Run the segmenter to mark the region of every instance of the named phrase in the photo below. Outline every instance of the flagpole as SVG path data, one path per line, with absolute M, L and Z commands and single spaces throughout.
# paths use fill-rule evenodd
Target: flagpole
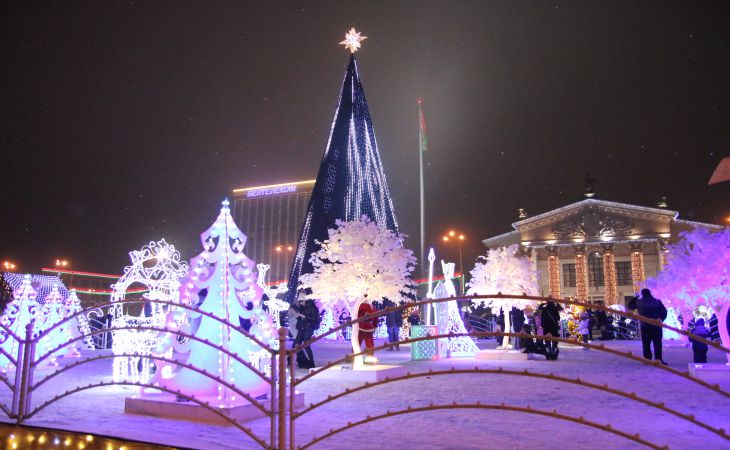
M 419 165 L 420 175 L 419 179 L 420 191 L 420 256 L 422 276 L 425 270 L 425 252 L 424 248 L 425 232 L 425 214 L 424 191 L 423 164 L 423 153 L 425 149 L 423 148 L 424 140 L 424 134 L 425 130 L 423 128 L 424 123 L 422 109 L 423 100 L 420 97 L 417 101 L 419 110 Z

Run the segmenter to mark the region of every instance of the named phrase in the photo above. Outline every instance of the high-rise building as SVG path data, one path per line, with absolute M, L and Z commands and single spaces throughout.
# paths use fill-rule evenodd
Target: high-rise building
M 269 264 L 271 268 L 267 278 L 270 282 L 283 280 L 287 277 L 310 200 L 315 179 L 285 183 L 241 188 L 233 190 L 232 213 L 235 223 L 248 238 L 244 251 L 254 261 Z

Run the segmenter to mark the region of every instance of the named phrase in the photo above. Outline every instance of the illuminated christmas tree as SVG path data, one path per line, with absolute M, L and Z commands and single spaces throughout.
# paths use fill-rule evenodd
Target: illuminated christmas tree
M 64 303 L 64 300 L 59 291 L 57 285 L 53 285 L 51 292 L 46 297 L 37 318 L 36 325 L 39 332 L 48 330 L 64 320 L 67 316 L 67 310 Z M 49 333 L 44 335 L 39 341 L 41 352 L 36 356 L 41 357 L 66 342 L 71 341 L 72 335 L 70 328 L 75 322 L 65 322 L 61 325 L 52 329 Z M 50 365 L 55 365 L 57 357 L 65 353 L 68 356 L 76 357 L 80 356 L 75 343 L 55 353 L 45 361 Z
M 76 338 L 83 335 L 83 341 L 90 350 L 95 348 L 87 315 L 81 314 L 74 319 L 76 326 L 70 325 L 70 333 L 72 338 Z M 69 317 L 81 311 L 82 308 L 75 289 L 71 289 L 64 303 L 64 307 L 66 308 L 66 317 Z
M 342 43 L 352 52 L 345 76 L 326 148 L 321 162 L 288 280 L 288 290 L 285 300 L 290 304 L 297 298 L 300 276 L 314 272 L 310 256 L 319 250 L 321 242 L 328 238 L 328 229 L 334 228 L 337 220 L 345 222 L 357 221 L 365 214 L 381 228 L 397 233 L 398 226 L 361 81 L 354 53 L 364 38 L 352 28 Z
M 26 329 L 26 325 L 35 319 L 41 305 L 36 301 L 37 294 L 35 290 L 31 285 L 31 276 L 27 273 L 23 278 L 21 286 L 13 291 L 13 300 L 6 307 L 5 311 L 0 320 L 4 326 L 8 327 L 10 331 L 21 338 L 25 338 Z M 18 341 L 9 334 L 4 328 L 0 328 L 0 347 L 15 359 L 17 357 L 18 345 Z M 7 370 L 8 366 L 10 362 L 4 354 L 0 354 L 0 367 L 3 371 Z
M 188 276 L 182 282 L 180 298 L 182 303 L 196 306 L 199 311 L 212 314 L 236 326 L 240 326 L 262 341 L 275 348 L 277 341 L 271 317 L 262 308 L 261 302 L 262 292 L 256 282 L 255 263 L 243 253 L 247 238 L 235 225 L 229 210 L 229 201 L 225 200 L 218 217 L 211 227 L 200 235 L 204 251 L 191 260 Z M 180 342 L 175 334 L 171 333 L 154 354 L 165 354 L 172 345 L 174 359 L 204 370 L 225 381 L 252 396 L 257 397 L 269 391 L 269 386 L 246 366 L 224 352 L 197 340 L 190 339 Z M 263 372 L 269 371 L 270 354 L 244 335 L 214 319 L 183 308 L 178 308 L 168 314 L 167 326 L 197 337 L 223 350 L 228 350 Z M 220 402 L 219 405 L 231 405 L 243 401 L 235 393 L 214 380 L 190 369 L 163 362 L 157 362 L 158 368 L 153 381 L 174 390 L 180 390 L 185 394 Z

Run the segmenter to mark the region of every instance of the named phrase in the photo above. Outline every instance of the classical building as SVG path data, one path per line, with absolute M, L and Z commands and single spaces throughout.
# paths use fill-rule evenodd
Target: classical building
M 280 281 L 287 278 L 297 243 L 307 212 L 315 180 L 305 180 L 286 183 L 240 188 L 233 190 L 232 207 L 232 215 L 236 224 L 248 238 L 244 252 L 251 258 L 259 263 L 269 264 L 271 268 L 267 276 L 270 281 Z
M 562 297 L 573 297 L 583 301 L 604 302 L 608 305 L 625 304 L 640 288 L 645 279 L 654 275 L 662 268 L 666 257 L 667 245 L 677 240 L 681 232 L 690 230 L 698 226 L 720 231 L 722 226 L 678 219 L 678 212 L 667 209 L 666 200 L 662 200 L 657 207 L 646 207 L 588 198 L 584 200 L 532 217 L 527 217 L 524 211 L 520 210 L 520 220 L 512 224 L 514 231 L 482 240 L 489 249 L 518 243 L 522 253 L 534 261 L 539 274 L 541 294 L 545 296 Z

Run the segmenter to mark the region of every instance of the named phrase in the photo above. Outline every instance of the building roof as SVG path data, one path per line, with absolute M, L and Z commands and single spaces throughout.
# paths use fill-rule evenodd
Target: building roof
M 714 230 L 721 230 L 724 226 L 717 225 L 678 219 L 679 213 L 673 210 L 661 208 L 640 206 L 617 202 L 589 198 L 534 216 L 512 223 L 513 231 L 505 233 L 492 237 L 483 240 L 484 245 L 490 247 L 498 245 L 503 245 L 520 242 L 521 232 L 534 227 L 547 219 L 557 216 L 563 216 L 579 209 L 591 206 L 595 206 L 603 208 L 616 209 L 637 213 L 643 216 L 652 216 L 658 219 L 679 224 L 693 226 L 702 226 Z

